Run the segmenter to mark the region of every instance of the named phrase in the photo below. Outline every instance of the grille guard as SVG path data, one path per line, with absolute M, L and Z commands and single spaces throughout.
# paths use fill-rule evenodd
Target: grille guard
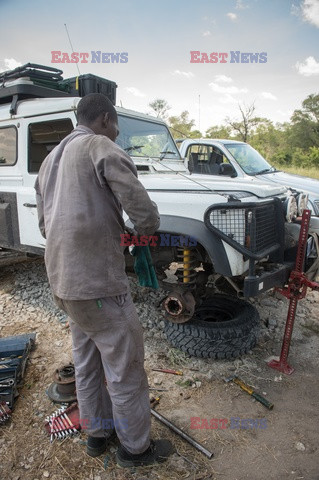
M 207 228 L 237 251 L 241 253 L 247 258 L 251 260 L 259 260 L 271 254 L 276 254 L 274 260 L 279 262 L 283 261 L 284 253 L 284 216 L 282 203 L 277 197 L 273 199 L 257 203 L 245 203 L 238 201 L 209 206 L 204 215 L 204 222 Z M 211 222 L 211 215 L 215 216 L 215 221 L 222 223 L 223 230 L 215 226 Z M 226 218 L 228 210 L 236 211 L 240 211 L 237 216 L 232 215 L 232 218 Z M 241 237 L 242 243 L 234 239 L 234 237 Z M 236 234 L 230 231 L 233 228 L 236 232 Z

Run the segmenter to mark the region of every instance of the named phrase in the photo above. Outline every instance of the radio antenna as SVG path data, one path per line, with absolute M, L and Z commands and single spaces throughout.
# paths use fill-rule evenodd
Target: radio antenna
M 71 47 L 72 53 L 74 53 L 73 45 L 72 44 L 68 30 L 66 22 L 64 25 L 65 27 L 69 42 Z M 76 65 L 79 75 L 81 75 L 80 70 L 77 62 Z

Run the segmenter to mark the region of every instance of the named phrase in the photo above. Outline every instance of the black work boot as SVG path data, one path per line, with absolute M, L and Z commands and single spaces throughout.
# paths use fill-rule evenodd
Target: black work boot
M 115 438 L 115 431 L 114 429 L 105 437 L 95 437 L 89 436 L 87 442 L 87 454 L 91 456 L 92 457 L 96 457 L 104 453 L 106 449 L 109 442 Z
M 162 439 L 160 440 L 152 440 L 148 449 L 144 452 L 140 454 L 132 454 L 121 445 L 118 450 L 116 454 L 116 460 L 118 465 L 122 467 L 132 467 L 154 465 L 152 464 L 165 462 L 169 456 L 174 452 L 174 448 L 169 440 Z

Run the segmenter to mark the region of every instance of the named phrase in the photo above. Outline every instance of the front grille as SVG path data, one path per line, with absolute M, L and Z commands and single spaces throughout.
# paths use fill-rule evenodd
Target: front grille
M 284 221 L 281 211 L 281 202 L 274 200 L 268 202 L 244 204 L 240 202 L 230 202 L 226 204 L 211 206 L 205 213 L 204 220 L 207 227 L 233 247 L 248 257 L 258 259 L 276 250 L 278 250 L 283 242 L 283 231 Z
M 251 251 L 255 253 L 261 251 L 268 248 L 272 246 L 279 241 L 278 234 L 276 227 L 276 213 L 274 204 L 269 204 L 271 205 L 257 207 L 254 212 L 255 213 L 254 220 L 255 220 L 254 225 L 255 231 L 253 236 L 254 240 L 251 246 Z
M 218 209 L 211 212 L 209 217 L 211 225 L 213 226 L 225 234 L 229 238 L 235 241 L 244 247 L 245 243 L 245 239 L 247 234 L 246 229 L 246 209 L 230 210 L 225 208 L 223 209 Z
M 317 211 L 316 214 L 319 215 L 319 200 L 314 200 L 315 206 Z

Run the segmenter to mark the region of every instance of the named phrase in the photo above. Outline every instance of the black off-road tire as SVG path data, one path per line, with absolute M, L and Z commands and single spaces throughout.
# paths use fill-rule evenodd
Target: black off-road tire
M 168 340 L 174 347 L 178 348 L 192 356 L 205 358 L 224 359 L 229 359 L 238 357 L 252 349 L 256 344 L 258 338 L 260 327 L 259 315 L 255 307 L 246 301 L 227 295 L 214 295 L 203 302 L 200 306 L 195 309 L 195 313 L 191 320 L 183 324 L 179 324 L 166 321 L 165 332 Z

